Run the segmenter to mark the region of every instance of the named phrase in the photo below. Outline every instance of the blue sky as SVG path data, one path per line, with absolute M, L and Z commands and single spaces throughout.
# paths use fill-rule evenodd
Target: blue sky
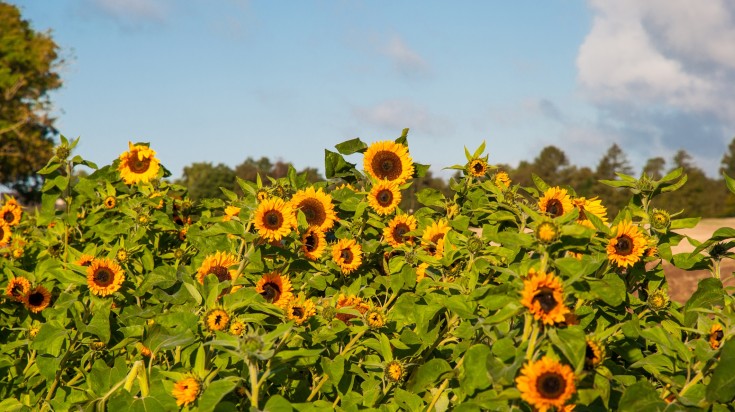
M 37 30 L 51 30 L 66 60 L 61 70 L 64 86 L 52 95 L 59 131 L 68 137 L 82 136 L 78 154 L 105 165 L 127 149 L 127 141 L 148 141 L 176 178 L 189 163 L 204 161 L 235 166 L 247 158 L 264 156 L 322 169 L 324 149 L 356 136 L 368 142 L 397 138 L 403 127 L 410 127 L 409 144 L 414 161 L 431 164 L 435 173 L 452 164 L 464 163 L 463 146 L 473 149 L 486 140 L 491 162 L 515 165 L 521 160 L 532 160 L 546 144 L 564 149 L 572 163 L 594 167 L 611 143 L 619 143 L 637 169 L 651 156 L 670 158 L 677 149 L 687 149 L 700 167 L 714 176 L 725 148 L 735 134 L 735 6 L 725 0 L 704 2 L 657 0 L 513 2 L 365 1 L 311 1 L 289 2 L 230 0 L 60 0 L 50 1 L 12 0 Z

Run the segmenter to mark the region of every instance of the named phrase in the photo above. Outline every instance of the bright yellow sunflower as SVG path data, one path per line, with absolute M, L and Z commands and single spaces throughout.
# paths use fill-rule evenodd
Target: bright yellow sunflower
M 256 285 L 256 292 L 262 295 L 266 301 L 282 308 L 284 308 L 293 297 L 292 286 L 287 276 L 284 276 L 277 272 L 267 273 L 263 275 Z
M 565 315 L 571 312 L 565 305 L 561 280 L 551 273 L 538 272 L 531 270 L 528 277 L 524 281 L 524 288 L 522 292 L 521 303 L 527 307 L 536 320 L 541 320 L 543 324 L 551 325 L 565 321 Z
M 172 394 L 176 400 L 177 406 L 187 406 L 195 401 L 201 392 L 201 383 L 195 376 L 188 376 L 176 382 L 172 390 Z
M 331 195 L 327 194 L 320 187 L 317 191 L 313 186 L 306 189 L 297 191 L 291 199 L 291 204 L 294 210 L 294 221 L 296 221 L 296 215 L 299 210 L 304 213 L 307 222 L 310 227 L 316 227 L 325 232 L 332 228 L 336 219 L 336 215 Z
M 481 177 L 485 176 L 488 170 L 488 164 L 485 160 L 481 159 L 474 159 L 466 165 L 469 172 L 469 174 L 475 177 Z
M 593 369 L 600 365 L 605 355 L 605 350 L 603 345 L 597 340 L 586 336 L 585 363 L 585 367 L 589 369 Z
M 358 268 L 362 262 L 362 247 L 353 239 L 340 239 L 336 244 L 332 246 L 332 256 L 334 261 L 340 268 L 343 274 L 349 274 Z
M 384 180 L 374 185 L 368 195 L 368 201 L 370 206 L 380 215 L 387 215 L 393 213 L 401 201 L 401 193 L 399 187 L 395 182 Z
M 22 210 L 21 206 L 12 198 L 7 201 L 0 210 L 0 220 L 4 221 L 7 225 L 11 226 L 15 226 L 19 224 L 21 220 Z
M 413 237 L 405 234 L 414 230 L 417 228 L 417 221 L 413 215 L 399 214 L 394 217 L 384 229 L 383 234 L 384 239 L 393 247 L 397 247 L 402 244 L 413 244 Z
M 296 226 L 293 210 L 291 204 L 278 197 L 270 197 L 259 204 L 255 212 L 254 225 L 261 237 L 269 241 L 278 241 L 291 232 L 292 228 Z
M 24 277 L 20 276 L 14 278 L 10 280 L 7 286 L 5 291 L 5 295 L 13 300 L 18 301 L 22 301 L 24 296 L 30 291 L 31 287 L 29 280 Z
M 378 180 L 385 180 L 394 181 L 399 185 L 407 181 L 413 176 L 414 170 L 413 162 L 408 152 L 407 146 L 391 141 L 379 141 L 370 145 L 364 155 L 364 170 L 371 176 Z
M 379 329 L 383 327 L 387 321 L 385 313 L 382 309 L 377 307 L 373 307 L 368 310 L 365 314 L 365 319 L 368 325 L 372 329 Z
M 11 227 L 4 221 L 0 221 L 0 248 L 7 246 L 9 244 L 12 233 L 11 231 Z
M 230 319 L 230 314 L 223 309 L 219 308 L 215 308 L 207 312 L 204 319 L 207 330 L 212 331 L 222 331 L 226 329 L 229 323 Z
M 290 300 L 284 309 L 287 320 L 293 320 L 296 324 L 300 325 L 316 314 L 316 307 L 314 303 L 311 299 L 306 299 L 301 293 L 295 298 Z
M 571 399 L 576 390 L 575 383 L 575 377 L 571 367 L 562 364 L 545 355 L 540 360 L 528 363 L 521 369 L 521 375 L 516 380 L 517 387 L 521 394 L 521 398 L 540 412 L 546 412 L 553 407 L 557 410 L 564 408 L 567 401 Z
M 426 277 L 426 272 L 429 266 L 429 264 L 425 262 L 422 262 L 416 269 L 416 280 L 417 284 L 419 282 Z
M 214 274 L 220 282 L 227 281 L 235 281 L 238 270 L 229 268 L 240 263 L 232 253 L 219 251 L 212 255 L 207 255 L 197 271 L 197 279 L 200 284 L 204 284 L 204 280 L 208 274 Z
M 326 248 L 326 238 L 325 233 L 315 227 L 310 227 L 303 235 L 301 239 L 302 244 L 301 249 L 306 257 L 311 260 L 317 260 L 321 258 Z
M 560 233 L 558 226 L 554 222 L 550 220 L 546 220 L 538 224 L 534 232 L 536 237 L 539 242 L 549 244 L 555 241 L 559 237 Z
M 622 221 L 617 225 L 613 231 L 613 236 L 610 240 L 606 248 L 608 259 L 622 267 L 632 266 L 640 260 L 647 247 L 647 242 L 645 237 L 637 225 L 635 225 L 630 221 Z
M 342 309 L 351 309 L 355 310 L 361 314 L 365 314 L 369 310 L 370 306 L 359 297 L 354 295 L 348 295 L 340 294 L 337 299 L 336 308 L 338 311 L 335 317 L 345 323 L 358 316 L 348 313 L 340 313 L 339 310 Z
M 51 295 L 48 289 L 41 285 L 37 285 L 34 289 L 31 290 L 23 296 L 22 301 L 27 309 L 34 313 L 38 313 L 47 307 L 48 307 L 51 299 Z
M 557 186 L 547 189 L 538 204 L 540 210 L 554 217 L 559 217 L 569 212 L 574 208 L 570 197 L 566 189 L 563 189 Z
M 230 206 L 225 207 L 224 212 L 223 221 L 230 221 L 233 217 L 237 217 L 241 210 L 241 208 L 234 206 Z
M 230 322 L 229 333 L 235 336 L 241 336 L 245 329 L 245 324 L 240 320 L 234 320 Z
M 397 382 L 401 380 L 405 372 L 405 369 L 401 362 L 396 360 L 391 360 L 393 361 L 388 362 L 384 370 L 384 374 L 387 379 L 392 382 Z
M 509 176 L 506 172 L 500 171 L 495 174 L 495 176 L 494 181 L 496 186 L 506 189 L 510 187 L 511 180 Z
M 443 256 L 444 248 L 444 242 L 446 234 L 449 232 L 450 228 L 448 224 L 444 219 L 433 223 L 423 231 L 422 240 L 425 249 L 433 256 L 440 258 Z
M 573 200 L 574 205 L 579 211 L 579 216 L 576 222 L 590 228 L 594 229 L 594 225 L 587 219 L 587 214 L 592 214 L 599 218 L 603 223 L 607 224 L 608 221 L 606 208 L 602 205 L 601 201 L 597 197 L 589 199 L 581 197 Z
M 129 151 L 122 153 L 119 158 L 119 163 L 118 170 L 125 183 L 129 185 L 141 182 L 148 182 L 156 177 L 159 171 L 159 160 L 155 157 L 156 152 L 145 145 L 134 145 L 129 141 Z
M 122 284 L 125 279 L 125 275 L 122 269 L 117 263 L 110 259 L 103 258 L 101 259 L 93 259 L 91 263 L 87 268 L 87 283 L 91 293 L 100 296 L 108 296 L 119 290 Z
M 710 345 L 713 349 L 718 349 L 724 337 L 723 327 L 718 323 L 714 323 L 711 327 L 708 340 Z

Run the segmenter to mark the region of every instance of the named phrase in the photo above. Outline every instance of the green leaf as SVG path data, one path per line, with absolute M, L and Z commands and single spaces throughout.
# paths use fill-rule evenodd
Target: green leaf
M 695 309 L 705 308 L 708 309 L 716 305 L 723 305 L 724 294 L 722 282 L 718 279 L 712 278 L 707 278 L 700 281 L 697 289 L 691 297 L 686 303 L 684 307 L 684 326 L 691 327 L 695 325 L 698 315 Z
M 731 403 L 735 397 L 735 373 L 732 372 L 735 370 L 735 341 L 729 339 L 722 347 L 720 354 L 720 361 L 713 371 L 711 379 L 706 391 L 706 398 L 710 401 L 717 401 L 725 403 Z
M 215 407 L 217 406 L 224 396 L 231 392 L 237 386 L 237 382 L 236 378 L 225 378 L 227 379 L 217 380 L 208 384 L 198 401 L 199 410 L 203 412 L 209 412 L 214 411 Z
M 491 350 L 489 346 L 482 344 L 476 344 L 469 348 L 465 354 L 464 362 L 462 368 L 463 372 L 460 374 L 459 383 L 463 391 L 469 396 L 477 390 L 487 389 L 492 383 L 487 371 L 487 357 L 491 354 Z
M 553 344 L 564 356 L 568 360 L 575 371 L 580 372 L 584 365 L 586 346 L 585 334 L 583 329 L 579 326 L 572 326 L 565 328 L 549 328 L 549 336 Z
M 730 192 L 735 194 L 735 179 L 729 177 L 723 170 L 722 174 L 725 181 L 727 187 L 730 191 Z
M 661 399 L 653 386 L 647 381 L 640 381 L 626 389 L 621 398 L 617 409 L 622 412 L 638 412 L 661 411 L 666 407 L 666 403 Z
M 452 371 L 452 368 L 446 360 L 439 358 L 435 358 L 418 367 L 418 369 L 408 382 L 406 387 L 410 391 L 418 394 L 423 392 L 439 380 L 447 373 Z
M 99 337 L 100 341 L 107 343 L 110 338 L 110 324 L 109 320 L 110 314 L 110 309 L 112 302 L 111 300 L 96 299 L 92 318 L 88 325 L 87 324 L 86 332 L 93 334 Z
M 432 188 L 422 188 L 416 196 L 419 203 L 429 207 L 434 206 L 442 207 L 445 202 L 445 198 L 443 194 L 437 190 Z
M 326 176 L 329 180 L 334 177 L 343 177 L 349 174 L 348 172 L 353 169 L 355 165 L 348 162 L 339 154 L 325 149 L 325 170 Z
M 265 412 L 289 412 L 293 411 L 293 407 L 286 399 L 281 396 L 276 394 L 271 396 L 266 403 L 263 410 Z
M 589 283 L 592 293 L 607 304 L 613 307 L 619 306 L 625 300 L 626 294 L 626 289 L 624 281 L 617 274 L 611 273 L 607 273 L 602 279 L 589 281 Z
M 321 364 L 324 371 L 330 379 L 334 385 L 337 385 L 341 379 L 344 373 L 344 369 L 345 359 L 341 355 L 337 355 L 333 360 L 325 357 L 321 358 Z
M 695 218 L 691 218 L 675 219 L 671 220 L 670 230 L 671 229 L 673 230 L 678 229 L 693 228 L 700 222 L 701 218 L 696 216 Z
M 66 329 L 56 326 L 51 323 L 44 323 L 41 327 L 37 335 L 31 344 L 31 349 L 34 349 L 41 353 L 49 354 L 53 356 L 59 356 L 61 351 L 62 346 L 66 343 L 68 337 Z
M 338 144 L 334 147 L 338 150 L 338 152 L 344 155 L 350 155 L 357 152 L 364 153 L 368 146 L 366 143 L 362 142 L 360 138 L 355 138 Z

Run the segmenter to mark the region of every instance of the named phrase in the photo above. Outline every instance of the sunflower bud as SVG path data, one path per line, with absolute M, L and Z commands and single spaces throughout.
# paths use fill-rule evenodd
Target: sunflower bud
M 337 313 L 335 308 L 331 306 L 326 306 L 322 311 L 322 316 L 325 320 L 329 322 L 334 319 Z
M 654 208 L 653 212 L 651 214 L 650 218 L 651 226 L 656 230 L 661 232 L 665 231 L 669 228 L 670 224 L 670 214 L 664 210 Z
M 647 303 L 650 309 L 654 311 L 664 310 L 669 304 L 669 299 L 668 295 L 665 290 L 661 289 L 657 289 L 657 290 L 650 294 L 648 298 Z
M 643 174 L 641 178 L 637 181 L 636 185 L 636 189 L 638 189 L 641 193 L 645 194 L 652 193 L 656 186 L 649 176 L 647 174 Z
M 476 253 L 482 250 L 484 246 L 484 244 L 483 240 L 478 237 L 474 236 L 473 236 L 469 238 L 467 242 L 467 246 L 468 250 L 472 253 Z
M 138 216 L 138 223 L 142 226 L 147 226 L 150 222 L 150 218 L 148 215 L 142 214 Z
M 176 249 L 173 254 L 175 259 L 180 260 L 185 256 L 185 251 L 182 249 Z
M 549 244 L 555 241 L 559 236 L 559 228 L 553 221 L 547 220 L 539 224 L 534 232 L 535 236 L 540 243 Z
M 400 362 L 396 360 L 391 360 L 386 366 L 384 370 L 384 374 L 387 380 L 393 382 L 397 382 L 401 380 L 405 372 L 405 368 Z
M 243 337 L 241 346 L 243 351 L 249 356 L 257 356 L 263 348 L 263 343 L 262 339 L 259 335 L 253 334 L 248 334 Z
M 55 151 L 55 155 L 58 159 L 60 161 L 66 161 L 71 152 L 71 150 L 69 146 L 65 144 L 61 144 L 61 145 L 56 147 Z
M 122 248 L 118 250 L 116 254 L 116 258 L 119 263 L 124 263 L 128 261 L 129 256 L 127 251 L 123 248 Z
M 386 317 L 382 309 L 378 308 L 372 308 L 366 312 L 365 317 L 370 328 L 373 329 L 377 329 L 381 328 L 385 325 L 386 321 Z
M 416 255 L 414 251 L 410 251 L 406 253 L 404 257 L 406 263 L 410 265 L 413 265 L 418 262 L 417 261 Z

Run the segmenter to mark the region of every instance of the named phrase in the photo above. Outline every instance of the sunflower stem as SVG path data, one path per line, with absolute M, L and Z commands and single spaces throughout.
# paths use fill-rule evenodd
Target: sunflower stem
M 429 405 L 426 410 L 426 412 L 430 412 L 438 401 L 444 391 L 447 387 L 451 379 L 447 378 L 442 383 L 434 395 Z M 464 360 L 464 355 L 457 363 L 454 369 L 458 371 L 462 364 Z
M 254 359 L 248 358 L 248 365 L 250 382 L 251 386 L 250 395 L 251 407 L 254 407 L 257 411 L 259 408 L 259 385 L 258 372 L 257 365 Z
M 59 364 L 58 369 L 55 375 L 55 378 L 51 385 L 45 398 L 43 399 L 47 402 L 51 400 L 57 388 L 66 365 L 65 365 L 68 360 L 70 355 L 75 348 L 79 335 L 79 331 L 75 329 L 75 334 L 70 343 Z
M 366 328 L 357 333 L 340 352 L 339 355 L 343 355 L 349 351 L 352 347 L 352 346 L 370 329 Z M 307 402 L 310 402 L 319 391 L 329 378 L 325 373 L 322 377 L 312 391 L 307 399 Z
M 713 271 L 712 273 L 714 278 L 719 279 L 720 279 L 721 275 L 720 270 L 720 260 L 718 259 L 714 259 L 713 264 Z
M 526 356 L 526 360 L 531 360 L 531 357 L 532 359 L 535 348 L 536 342 L 538 337 L 539 329 L 536 323 L 534 323 L 536 322 L 532 323 L 532 332 L 530 337 L 529 346 L 528 345 Z
M 29 370 L 34 363 L 35 361 L 36 355 L 36 351 L 34 350 L 33 349 L 30 353 L 30 355 L 26 366 L 23 371 L 22 375 L 25 375 Z

